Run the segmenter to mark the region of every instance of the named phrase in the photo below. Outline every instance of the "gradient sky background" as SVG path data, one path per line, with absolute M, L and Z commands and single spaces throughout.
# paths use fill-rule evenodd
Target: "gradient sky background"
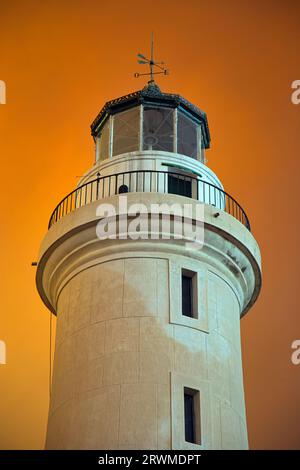
M 299 205 L 300 107 L 291 103 L 291 83 L 300 77 L 300 3 L 296 1 L 181 0 L 123 1 L 0 1 L 0 78 L 7 84 L 7 105 L 0 105 L 1 211 L 1 287 L 0 338 L 7 344 L 7 365 L 0 365 L 0 449 L 43 448 L 49 399 L 49 313 L 40 300 L 35 287 L 35 268 L 30 265 L 37 257 L 40 242 L 46 231 L 49 217 L 56 204 L 75 187 L 77 180 L 93 163 L 93 146 L 89 125 L 105 102 L 143 87 L 146 80 L 133 78 L 134 72 L 143 70 L 136 62 L 136 52 L 148 53 L 151 29 L 155 33 L 157 59 L 166 61 L 172 75 L 157 80 L 163 90 L 181 94 L 207 112 L 212 138 L 211 149 L 207 152 L 208 164 L 219 176 L 228 192 L 240 202 L 249 216 L 253 232 L 261 248 L 263 261 L 263 286 L 260 299 L 241 322 L 245 389 L 250 448 L 300 448 L 300 367 L 291 363 L 291 341 L 300 339 L 299 284 Z

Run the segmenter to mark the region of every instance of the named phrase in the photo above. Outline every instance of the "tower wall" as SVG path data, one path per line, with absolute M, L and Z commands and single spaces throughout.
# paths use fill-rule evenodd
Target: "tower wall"
M 57 332 L 53 378 L 53 387 L 50 407 L 46 447 L 68 449 L 91 448 L 106 449 L 247 449 L 247 437 L 243 385 L 240 338 L 240 316 L 255 302 L 260 286 L 260 257 L 257 245 L 250 232 L 241 224 L 225 212 L 215 219 L 215 207 L 205 205 L 205 242 L 202 249 L 187 250 L 182 240 L 97 240 L 95 212 L 98 202 L 81 208 L 63 218 L 50 229 L 43 242 L 37 275 L 38 289 L 46 304 L 57 316 Z M 200 391 L 201 444 L 192 444 L 184 441 L 183 393 L 184 386 Z M 198 319 L 182 316 L 180 286 L 182 269 L 197 272 L 197 293 Z M 155 203 L 170 202 L 197 204 L 190 199 L 174 195 L 128 193 L 129 202 Z M 117 206 L 117 196 L 108 199 Z M 170 236 L 175 227 L 170 226 Z

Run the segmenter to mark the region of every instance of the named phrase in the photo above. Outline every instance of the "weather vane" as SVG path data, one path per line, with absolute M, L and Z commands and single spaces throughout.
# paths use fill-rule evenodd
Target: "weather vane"
M 155 62 L 154 59 L 154 48 L 153 33 L 151 33 L 151 55 L 150 59 L 146 58 L 145 56 L 140 53 L 137 54 L 139 64 L 148 64 L 150 67 L 150 72 L 146 73 L 135 73 L 134 76 L 136 78 L 146 75 L 150 75 L 150 79 L 149 83 L 153 83 L 154 81 L 153 75 L 158 74 L 162 74 L 167 75 L 169 74 L 169 70 L 164 67 L 163 68 L 164 62 Z M 160 69 L 160 71 L 155 71 L 154 67 L 156 67 Z

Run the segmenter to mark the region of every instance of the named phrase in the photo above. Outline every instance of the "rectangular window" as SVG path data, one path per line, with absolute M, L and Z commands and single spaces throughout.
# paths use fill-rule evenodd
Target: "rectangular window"
M 150 108 L 144 107 L 143 128 L 143 150 L 160 150 L 170 152 L 174 152 L 174 120 L 173 116 L 174 110 L 169 108 Z
M 201 443 L 201 434 L 200 411 L 200 395 L 199 390 L 184 387 L 184 409 L 185 431 L 185 441 L 188 442 L 200 445 Z
M 196 159 L 198 155 L 198 148 L 199 134 L 200 124 L 195 122 L 191 119 L 184 113 L 179 111 L 178 114 L 177 144 L 177 152 L 180 154 L 186 155 Z
M 197 273 L 183 269 L 182 271 L 181 280 L 182 302 L 182 315 L 193 318 L 198 318 L 197 299 Z
M 192 180 L 187 177 L 187 178 L 184 177 L 180 175 L 177 176 L 168 174 L 168 193 L 180 195 L 192 198 Z
M 139 150 L 140 111 L 139 107 L 137 107 L 114 115 L 113 126 L 113 156 L 119 155 L 125 153 L 131 152 Z
M 102 161 L 103 160 L 108 158 L 109 156 L 109 142 L 110 130 L 109 121 L 106 121 L 106 122 L 101 130 L 100 136 L 97 139 L 97 145 L 98 147 L 97 152 L 98 160 Z

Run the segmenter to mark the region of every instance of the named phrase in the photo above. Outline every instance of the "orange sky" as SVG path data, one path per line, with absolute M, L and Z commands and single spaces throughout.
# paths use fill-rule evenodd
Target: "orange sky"
M 180 0 L 138 1 L 133 0 L 108 2 L 85 0 L 18 1 L 0 2 L 0 78 L 7 84 L 7 105 L 0 105 L 1 211 L 1 299 L 0 338 L 7 343 L 7 365 L 0 365 L 0 449 L 43 448 L 48 407 L 49 345 L 49 315 L 35 289 L 35 269 L 29 265 L 35 260 L 53 208 L 77 183 L 77 177 L 93 164 L 93 147 L 89 126 L 105 101 L 141 88 L 146 81 L 132 78 L 135 71 L 141 71 L 135 57 L 136 52 L 148 53 L 150 32 L 155 31 L 157 58 L 167 62 L 172 75 L 159 79 L 163 91 L 179 93 L 207 112 L 212 138 L 211 150 L 207 152 L 208 164 L 219 176 L 228 192 L 240 202 L 249 216 L 253 232 L 260 245 L 263 259 L 263 288 L 259 300 L 242 321 L 243 358 L 249 438 L 251 448 L 300 448 L 300 367 L 291 363 L 291 342 L 300 338 L 300 316 L 297 295 L 299 280 L 299 201 L 300 107 L 292 104 L 290 98 L 292 81 L 299 79 L 300 5 L 297 1 Z

